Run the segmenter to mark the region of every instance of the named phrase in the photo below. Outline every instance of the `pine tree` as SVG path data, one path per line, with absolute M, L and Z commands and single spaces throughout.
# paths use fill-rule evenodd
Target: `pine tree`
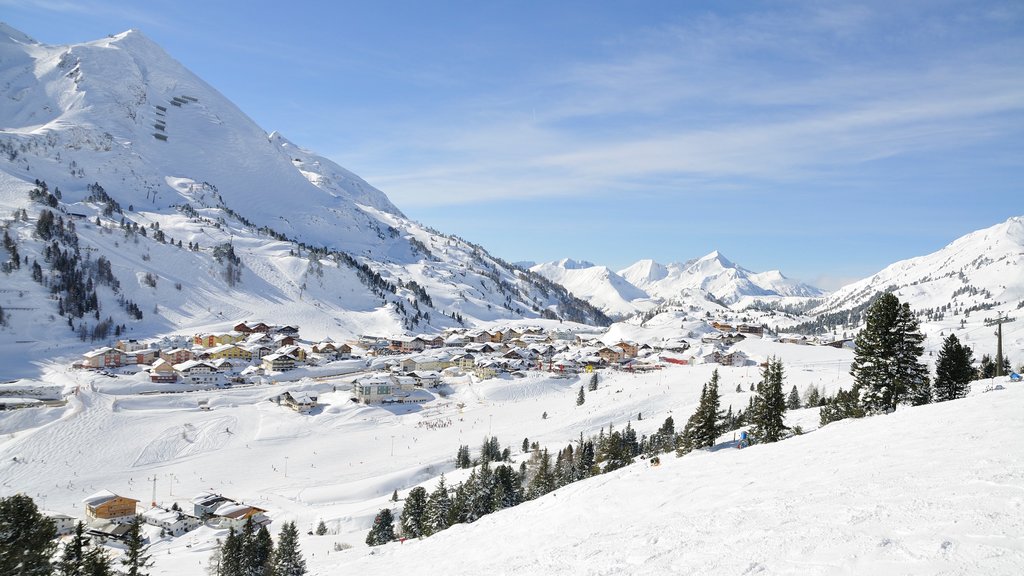
M 442 475 L 436 487 L 430 494 L 427 500 L 425 511 L 425 525 L 428 535 L 443 530 L 450 526 L 450 520 L 452 505 L 447 485 L 446 487 L 444 476 Z
M 273 554 L 272 569 L 273 576 L 302 576 L 306 574 L 306 565 L 298 544 L 298 532 L 294 521 L 284 524 L 279 535 L 278 544 Z
M 719 375 L 717 368 L 712 374 L 711 380 L 703 387 L 698 407 L 695 413 L 689 419 L 684 427 L 681 440 L 680 455 L 695 449 L 713 447 L 718 437 L 721 433 L 724 415 L 720 408 Z
M 369 532 L 366 539 L 366 543 L 371 546 L 376 546 L 385 544 L 395 539 L 393 519 L 393 515 L 390 509 L 384 508 L 379 511 Z
M 819 414 L 819 422 L 820 426 L 824 426 L 832 422 L 848 418 L 859 418 L 865 415 L 857 392 L 853 389 L 849 390 L 845 390 L 839 389 L 833 398 L 822 398 L 822 405 Z
M 585 395 L 583 386 L 580 386 L 576 401 L 577 406 L 582 405 L 585 403 Z
M 782 391 L 784 376 L 782 361 L 772 356 L 767 362 L 762 372 L 762 379 L 755 397 L 750 417 L 752 427 L 750 433 L 751 437 L 755 442 L 762 443 L 776 442 L 781 439 L 783 433 L 787 428 L 784 424 L 784 416 L 786 409 L 785 398 Z
M 524 437 L 522 445 L 521 452 L 525 454 L 529 451 L 529 443 L 528 438 Z
M 801 408 L 801 401 L 799 393 L 796 386 L 794 385 L 791 390 L 786 400 L 786 408 L 789 410 L 795 410 Z
M 994 377 L 996 372 L 996 365 L 992 358 L 989 354 L 983 354 L 980 364 L 980 367 L 978 376 L 985 379 Z
M 31 497 L 22 494 L 15 495 L 0 499 L 0 574 L 23 576 L 49 576 L 52 572 L 51 559 L 56 549 L 56 527 L 51 519 L 40 513 Z
M 274 546 L 270 534 L 265 525 L 262 525 L 255 535 L 255 542 L 252 549 L 253 557 L 250 564 L 254 571 L 252 572 L 253 576 L 264 576 L 272 573 L 272 567 L 274 556 Z
M 129 524 L 129 529 L 124 538 L 124 542 L 126 549 L 121 561 L 126 571 L 126 576 L 148 576 L 146 569 L 152 566 L 152 562 L 147 552 L 146 539 L 142 532 L 142 520 L 140 516 L 135 516 Z
M 527 493 L 529 499 L 534 499 L 544 495 L 553 490 L 555 486 L 554 476 L 551 464 L 551 459 L 546 447 L 538 456 L 538 466 L 536 471 L 528 486 Z
M 588 387 L 589 391 L 596 391 L 598 388 L 598 375 L 595 371 L 592 375 L 589 381 L 589 385 Z
M 456 462 L 456 468 L 470 468 L 472 464 L 468 445 L 461 445 L 457 451 Z
M 324 520 L 320 520 L 317 526 L 315 531 L 316 535 L 322 536 L 327 534 L 328 530 Z
M 425 488 L 421 487 L 416 487 L 411 490 L 406 498 L 401 517 L 401 525 L 403 534 L 409 538 L 418 538 L 423 536 L 427 536 L 431 533 L 426 522 L 426 508 L 428 496 Z
M 884 293 L 865 311 L 866 326 L 856 337 L 856 354 L 851 370 L 863 409 L 868 414 L 886 413 L 894 410 L 898 404 L 905 403 L 917 404 L 929 402 L 930 394 L 927 367 L 918 361 L 923 352 L 923 337 L 918 328 L 918 323 L 907 304 L 901 304 L 896 296 L 890 293 Z
M 391 501 L 394 502 L 398 502 L 399 498 L 397 491 L 397 490 L 398 489 L 394 490 L 392 495 L 391 497 Z
M 111 562 L 104 548 L 99 546 L 95 546 L 85 553 L 81 570 L 78 574 L 82 576 L 113 576 L 113 570 Z
M 75 530 L 70 540 L 65 543 L 60 559 L 56 566 L 56 573 L 60 576 L 80 576 L 83 572 L 83 568 L 89 543 L 89 539 L 84 534 L 84 523 L 78 522 L 75 527 Z
M 224 541 L 220 543 L 219 552 L 215 554 L 217 561 L 216 576 L 242 576 L 242 568 L 243 541 L 232 527 Z
M 934 388 L 935 400 L 940 401 L 951 400 L 966 397 L 970 389 L 970 384 L 974 377 L 973 360 L 973 353 L 969 347 L 961 345 L 955 334 L 951 333 L 944 341 L 936 361 L 936 375 Z

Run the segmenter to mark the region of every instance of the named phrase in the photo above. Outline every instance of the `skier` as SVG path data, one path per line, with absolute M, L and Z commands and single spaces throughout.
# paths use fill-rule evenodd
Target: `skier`
M 739 449 L 750 446 L 749 445 L 748 433 L 745 431 L 740 431 L 740 438 L 737 444 L 737 448 Z

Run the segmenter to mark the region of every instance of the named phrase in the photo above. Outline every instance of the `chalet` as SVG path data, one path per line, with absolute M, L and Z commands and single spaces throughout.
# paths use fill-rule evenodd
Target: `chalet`
M 315 344 L 311 347 L 311 351 L 316 354 L 333 355 L 337 352 L 337 346 L 331 339 L 327 339 L 319 343 Z
M 272 346 L 276 346 L 278 348 L 286 346 L 290 346 L 295 345 L 295 339 L 292 335 L 288 334 L 278 334 L 273 337 Z
M 271 331 L 271 327 L 263 322 L 259 322 L 254 325 L 250 325 L 251 333 L 261 333 L 266 334 Z
M 440 375 L 434 371 L 414 371 L 409 374 L 409 376 L 413 377 L 416 381 L 417 386 L 424 387 L 432 387 L 437 385 L 440 381 Z
M 475 358 L 472 354 L 468 354 L 468 353 L 455 356 L 451 360 L 452 365 L 458 367 L 462 369 L 471 369 L 475 364 Z
M 557 330 L 552 330 L 548 336 L 549 340 L 554 341 L 572 341 L 574 337 L 573 333 L 569 330 L 565 330 L 555 329 Z
M 165 351 L 161 351 L 160 358 L 173 365 L 189 361 L 194 359 L 193 353 L 189 350 L 181 348 L 177 348 Z
M 127 355 L 121 350 L 109 347 L 103 347 L 83 354 L 82 366 L 86 368 L 93 368 L 97 369 L 124 366 L 127 362 Z
M 226 502 L 235 503 L 235 501 L 221 495 L 209 492 L 202 492 L 191 499 L 194 509 L 194 516 L 203 519 L 211 517 L 216 509 Z
M 417 337 L 423 341 L 426 347 L 435 348 L 444 347 L 445 341 L 443 337 L 439 335 L 420 335 Z
M 45 510 L 40 512 L 54 523 L 57 532 L 57 536 L 61 536 L 73 533 L 78 522 L 78 518 L 59 513 Z
M 392 382 L 397 386 L 398 390 L 405 392 L 413 391 L 417 385 L 417 379 L 411 376 L 393 375 L 391 378 Z
M 273 353 L 262 358 L 262 365 L 265 370 L 269 371 L 284 372 L 295 368 L 295 358 L 286 354 L 281 354 Z
M 155 361 L 159 356 L 159 350 L 155 348 L 148 348 L 146 349 L 137 349 L 126 353 L 126 364 L 147 365 Z
M 494 353 L 497 349 L 489 343 L 483 343 L 481 344 L 474 344 L 466 346 L 465 349 L 467 352 L 480 353 Z
M 238 343 L 246 338 L 247 334 L 235 331 L 220 333 L 197 334 L 193 338 L 193 344 L 197 346 L 201 346 L 205 348 L 210 348 L 221 345 Z
M 158 383 L 173 383 L 177 381 L 178 376 L 172 365 L 161 357 L 154 361 L 149 371 L 151 382 Z
M 612 364 L 620 362 L 624 356 L 621 350 L 617 348 L 603 347 L 597 351 L 597 354 L 605 363 Z
M 463 347 L 470 341 L 465 335 L 461 334 L 453 334 L 444 339 L 444 347 Z
M 632 358 L 638 356 L 638 345 L 634 343 L 626 341 L 620 341 L 613 346 L 613 348 L 619 348 L 622 352 L 623 356 L 627 358 Z
M 292 358 L 297 362 L 304 362 L 307 357 L 306 350 L 296 345 L 287 345 L 279 348 L 273 353 L 278 354 L 292 356 Z
M 281 397 L 281 402 L 297 412 L 303 413 L 307 413 L 312 410 L 317 406 L 317 396 L 313 395 L 308 392 L 285 392 Z
M 270 346 L 273 342 L 273 338 L 265 333 L 259 332 L 255 332 L 249 335 L 239 343 L 245 346 L 250 346 L 260 344 Z
M 236 364 L 233 364 L 230 359 L 224 358 L 220 358 L 208 362 L 217 372 L 222 373 L 233 373 L 236 368 Z
M 221 529 L 228 529 L 241 530 L 248 520 L 252 519 L 253 524 L 257 526 L 264 526 L 270 524 L 270 520 L 265 514 L 266 510 L 240 503 L 234 502 L 224 502 L 213 512 L 210 523 Z
M 746 336 L 737 332 L 732 332 L 730 333 L 723 333 L 721 336 L 721 342 L 726 345 L 731 345 L 746 339 Z
M 115 523 L 128 523 L 135 517 L 138 500 L 120 496 L 104 489 L 82 500 L 86 509 L 86 521 L 90 522 L 98 520 L 103 520 Z
M 261 361 L 266 356 L 272 353 L 274 351 L 268 346 L 260 344 L 253 345 L 242 346 L 249 354 L 252 361 Z
M 274 328 L 274 332 L 278 334 L 285 335 L 289 335 L 295 337 L 297 337 L 299 333 L 299 327 L 292 325 L 285 325 Z
M 247 323 L 244 322 L 237 324 L 233 327 L 233 331 L 235 331 L 244 334 L 251 334 L 255 331 Z
M 178 373 L 179 377 L 186 383 L 193 385 L 215 385 L 220 383 L 221 379 L 214 366 L 208 363 L 197 360 L 192 360 L 182 363 L 173 365 L 174 370 Z
M 802 335 L 780 335 L 778 339 L 779 343 L 795 344 L 800 345 L 804 345 L 808 344 L 808 340 L 806 336 Z
M 469 338 L 474 342 L 480 344 L 492 342 L 491 333 L 484 331 L 479 331 L 468 334 Z
M 507 328 L 504 334 L 504 340 L 512 340 L 517 339 L 523 336 L 524 332 L 513 328 Z
M 850 338 L 842 338 L 829 341 L 822 344 L 823 346 L 827 346 L 840 349 L 844 348 L 848 348 L 855 349 L 854 339 Z
M 182 535 L 201 526 L 202 522 L 198 517 L 186 514 L 184 512 L 155 507 L 146 511 L 141 514 L 142 521 L 147 524 L 161 528 L 162 532 L 173 537 L 177 537 Z
M 729 332 L 733 331 L 733 327 L 731 325 L 724 323 L 716 322 L 711 322 L 711 326 L 721 332 Z
M 108 520 L 98 519 L 87 523 L 84 534 L 88 536 L 94 543 L 103 544 L 111 540 L 118 541 L 124 541 L 131 528 L 128 522 L 112 522 Z
M 493 343 L 501 343 L 504 339 L 504 332 L 500 330 L 497 330 L 490 333 L 490 341 Z
M 486 359 L 476 364 L 474 368 L 474 373 L 477 378 L 482 380 L 496 377 L 498 370 L 502 368 L 499 363 L 492 359 Z
M 737 327 L 737 332 L 744 334 L 758 335 L 759 336 L 763 335 L 764 330 L 762 326 L 753 325 L 749 324 L 739 324 Z

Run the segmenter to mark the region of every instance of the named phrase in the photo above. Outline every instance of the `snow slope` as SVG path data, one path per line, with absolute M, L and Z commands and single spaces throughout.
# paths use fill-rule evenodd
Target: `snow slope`
M 1024 387 L 1015 387 L 963 400 L 904 411 L 888 416 L 836 423 L 814 433 L 770 445 L 696 453 L 681 459 L 664 458 L 660 467 L 637 465 L 571 485 L 537 500 L 485 517 L 475 524 L 458 526 L 424 540 L 388 545 L 369 554 L 361 550 L 336 560 L 316 563 L 324 573 L 341 570 L 363 574 L 419 574 L 424 566 L 444 566 L 446 574 L 606 575 L 611 574 L 1020 574 L 1024 567 L 1024 452 L 1008 449 L 1004 439 L 1024 435 L 1024 420 L 1018 408 L 1024 400 Z
M 573 295 L 589 302 L 611 316 L 626 316 L 655 305 L 646 293 L 606 267 L 586 262 L 579 262 L 569 259 L 563 260 L 535 265 L 530 270 L 566 287 Z

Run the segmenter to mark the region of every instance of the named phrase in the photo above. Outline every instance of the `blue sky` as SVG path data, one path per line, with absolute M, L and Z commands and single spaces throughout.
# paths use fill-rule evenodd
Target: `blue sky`
M 827 288 L 868 275 L 896 260 L 935 251 L 962 234 L 1024 213 L 1024 8 L 1020 1 L 782 2 L 723 1 L 687 2 L 256 2 L 0 0 L 3 21 L 51 45 L 80 42 L 137 27 L 233 101 L 266 129 L 334 159 L 381 189 L 412 218 L 483 245 L 504 259 L 544 261 L 571 256 L 621 268 L 643 257 L 669 263 L 717 250 L 756 272 L 772 268 Z

